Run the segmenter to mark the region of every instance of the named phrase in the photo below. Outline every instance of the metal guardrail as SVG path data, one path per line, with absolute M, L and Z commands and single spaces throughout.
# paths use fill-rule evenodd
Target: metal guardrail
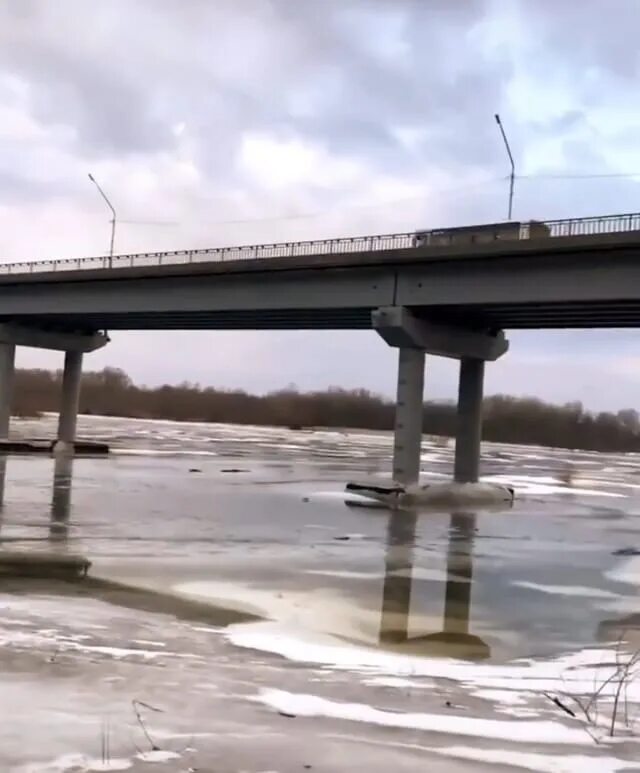
M 546 221 L 530 221 L 519 223 L 501 223 L 460 228 L 436 229 L 407 233 L 230 247 L 115 255 L 111 258 L 107 256 L 17 262 L 0 264 L 0 275 L 13 274 L 17 275 L 47 272 L 186 264 L 200 262 L 234 261 L 382 251 L 428 246 L 441 246 L 496 241 L 583 236 L 640 231 L 640 213 Z

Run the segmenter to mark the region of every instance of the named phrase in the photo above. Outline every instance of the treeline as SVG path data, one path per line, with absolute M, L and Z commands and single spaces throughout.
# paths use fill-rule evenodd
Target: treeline
M 100 372 L 88 372 L 83 377 L 80 411 L 87 414 L 144 418 L 299 427 L 336 427 L 389 430 L 393 427 L 394 405 L 391 400 L 364 390 L 346 390 L 334 388 L 324 391 L 301 393 L 291 387 L 259 397 L 239 390 L 220 390 L 187 383 L 151 388 L 136 386 L 123 371 L 107 368 Z M 590 413 L 578 402 L 557 406 L 530 398 L 516 398 L 499 395 L 485 398 L 483 438 L 493 441 L 606 451 L 640 451 L 640 418 L 638 412 L 631 409 L 610 413 Z M 15 375 L 14 414 L 33 417 L 42 411 L 58 411 L 61 373 L 41 370 L 19 370 Z M 451 403 L 425 403 L 422 427 L 425 433 L 448 436 L 455 435 L 455 405 Z

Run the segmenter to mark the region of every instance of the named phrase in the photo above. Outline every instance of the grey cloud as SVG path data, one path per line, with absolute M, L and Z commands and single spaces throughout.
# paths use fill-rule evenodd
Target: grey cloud
M 60 6 L 33 4 L 29 15 L 0 10 L 0 59 L 5 69 L 18 74 L 31 84 L 34 114 L 45 123 L 69 122 L 76 128 L 83 153 L 100 155 L 153 151 L 173 144 L 170 126 L 173 119 L 191 120 L 203 137 L 203 166 L 212 176 L 227 171 L 242 133 L 248 130 L 294 130 L 340 152 L 366 156 L 372 164 L 399 168 L 414 163 L 414 157 L 399 145 L 391 130 L 395 126 L 449 125 L 450 130 L 435 133 L 422 153 L 431 160 L 467 162 L 476 157 L 489 129 L 468 135 L 468 123 L 479 123 L 489 115 L 507 75 L 496 69 L 482 71 L 475 56 L 463 50 L 464 34 L 483 16 L 484 2 L 424 3 L 406 0 L 370 2 L 265 2 L 246 0 L 239 14 L 237 3 L 169 2 L 117 2 L 99 5 L 68 1 Z M 408 54 L 404 64 L 385 61 L 359 43 L 367 31 L 353 28 L 357 20 L 381 11 L 397 15 Z M 291 114 L 296 98 L 307 99 L 312 111 L 306 120 Z M 219 48 L 226 54 L 221 62 Z
M 640 67 L 640 53 L 637 42 L 637 34 L 640 17 L 640 9 L 636 0 L 582 0 L 578 3 L 571 0 L 519 0 L 520 12 L 530 26 L 532 35 L 539 43 L 540 50 L 554 51 L 554 58 L 570 63 L 582 74 L 601 71 L 612 77 L 635 81 Z M 593 93 L 593 98 L 597 99 L 600 95 Z
M 149 154 L 176 146 L 171 125 L 184 120 L 195 140 L 195 160 L 200 172 L 217 186 L 233 178 L 241 140 L 248 131 L 264 131 L 289 138 L 295 136 L 317 141 L 332 151 L 363 160 L 371 169 L 411 175 L 421 168 L 440 168 L 455 176 L 473 168 L 498 175 L 509 169 L 492 116 L 502 106 L 515 64 L 512 50 L 482 47 L 478 29 L 499 30 L 506 22 L 500 4 L 486 0 L 304 0 L 243 0 L 242 4 L 231 0 L 112 0 L 108 4 L 66 0 L 60 4 L 11 2 L 0 9 L 0 66 L 29 82 L 34 116 L 45 124 L 70 123 L 77 133 L 78 151 L 85 157 L 121 157 L 129 153 Z M 629 21 L 626 15 L 605 20 L 597 0 L 580 5 L 579 46 L 576 53 L 566 32 L 578 18 L 568 2 L 520 2 L 521 23 L 532 39 L 546 41 L 546 62 L 576 57 L 581 65 L 588 50 L 605 72 L 617 61 L 611 46 L 601 42 L 593 20 L 615 27 Z M 514 145 L 522 148 L 533 137 L 570 132 L 585 118 L 576 111 L 567 111 L 562 119 L 521 125 L 504 115 Z M 385 40 L 384 22 L 397 38 L 400 54 L 386 57 L 371 41 Z M 407 148 L 397 139 L 395 128 L 425 130 L 424 139 Z M 567 158 L 578 159 L 580 149 L 567 144 Z M 314 188 L 323 204 L 322 187 Z
M 34 13 L 16 18 L 5 11 L 4 21 L 0 10 L 0 63 L 4 72 L 18 76 L 28 84 L 34 117 L 44 125 L 69 124 L 75 129 L 83 145 L 97 155 L 108 155 L 124 151 L 148 152 L 173 141 L 169 127 L 155 116 L 152 95 L 143 93 L 134 78 L 124 77 L 113 65 L 122 52 L 117 49 L 117 39 L 93 50 L 75 46 L 73 40 L 83 36 L 83 20 L 59 19 L 70 38 L 49 34 L 49 25 L 34 23 Z M 54 17 L 49 24 L 57 22 Z

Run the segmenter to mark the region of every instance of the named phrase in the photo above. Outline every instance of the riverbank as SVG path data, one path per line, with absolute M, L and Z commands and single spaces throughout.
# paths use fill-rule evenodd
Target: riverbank
M 107 368 L 100 372 L 88 372 L 83 375 L 80 410 L 87 415 L 280 427 L 296 429 L 320 427 L 363 429 L 379 431 L 392 430 L 396 405 L 392 399 L 363 389 L 347 390 L 333 387 L 327 390 L 302 393 L 292 387 L 262 395 L 255 395 L 239 390 L 222 390 L 185 383 L 154 388 L 135 385 L 123 371 Z M 614 452 L 640 451 L 640 415 L 633 409 L 610 412 L 591 413 L 579 403 L 552 405 L 533 398 L 496 395 L 484 399 L 483 435 L 488 441 Z M 62 373 L 39 370 L 17 370 L 14 407 L 16 414 L 27 416 L 58 409 Z M 453 437 L 456 431 L 456 407 L 455 402 L 425 402 L 423 414 L 423 430 L 425 434 Z

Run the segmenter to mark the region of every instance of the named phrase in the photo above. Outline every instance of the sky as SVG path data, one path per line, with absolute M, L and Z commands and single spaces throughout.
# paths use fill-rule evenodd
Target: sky
M 509 164 L 493 113 L 500 112 L 517 164 L 514 219 L 577 217 L 595 214 L 640 211 L 638 0 L 294 0 L 0 0 L 0 262 L 106 254 L 109 248 L 110 214 L 87 175 L 93 173 L 117 210 L 116 252 L 153 251 L 389 232 L 501 220 L 506 218 Z M 120 367 L 138 382 L 153 385 L 186 381 L 261 393 L 294 384 L 300 388 L 361 387 L 393 395 L 397 355 L 372 332 L 116 332 L 108 347 L 86 358 L 86 368 Z M 640 407 L 640 334 L 635 331 L 510 332 L 511 352 L 487 368 L 486 392 L 536 396 L 554 402 L 580 401 L 594 410 Z M 451 399 L 456 395 L 457 363 L 428 357 L 424 392 L 428 398 Z M 24 348 L 17 357 L 20 367 L 60 367 L 60 354 Z

